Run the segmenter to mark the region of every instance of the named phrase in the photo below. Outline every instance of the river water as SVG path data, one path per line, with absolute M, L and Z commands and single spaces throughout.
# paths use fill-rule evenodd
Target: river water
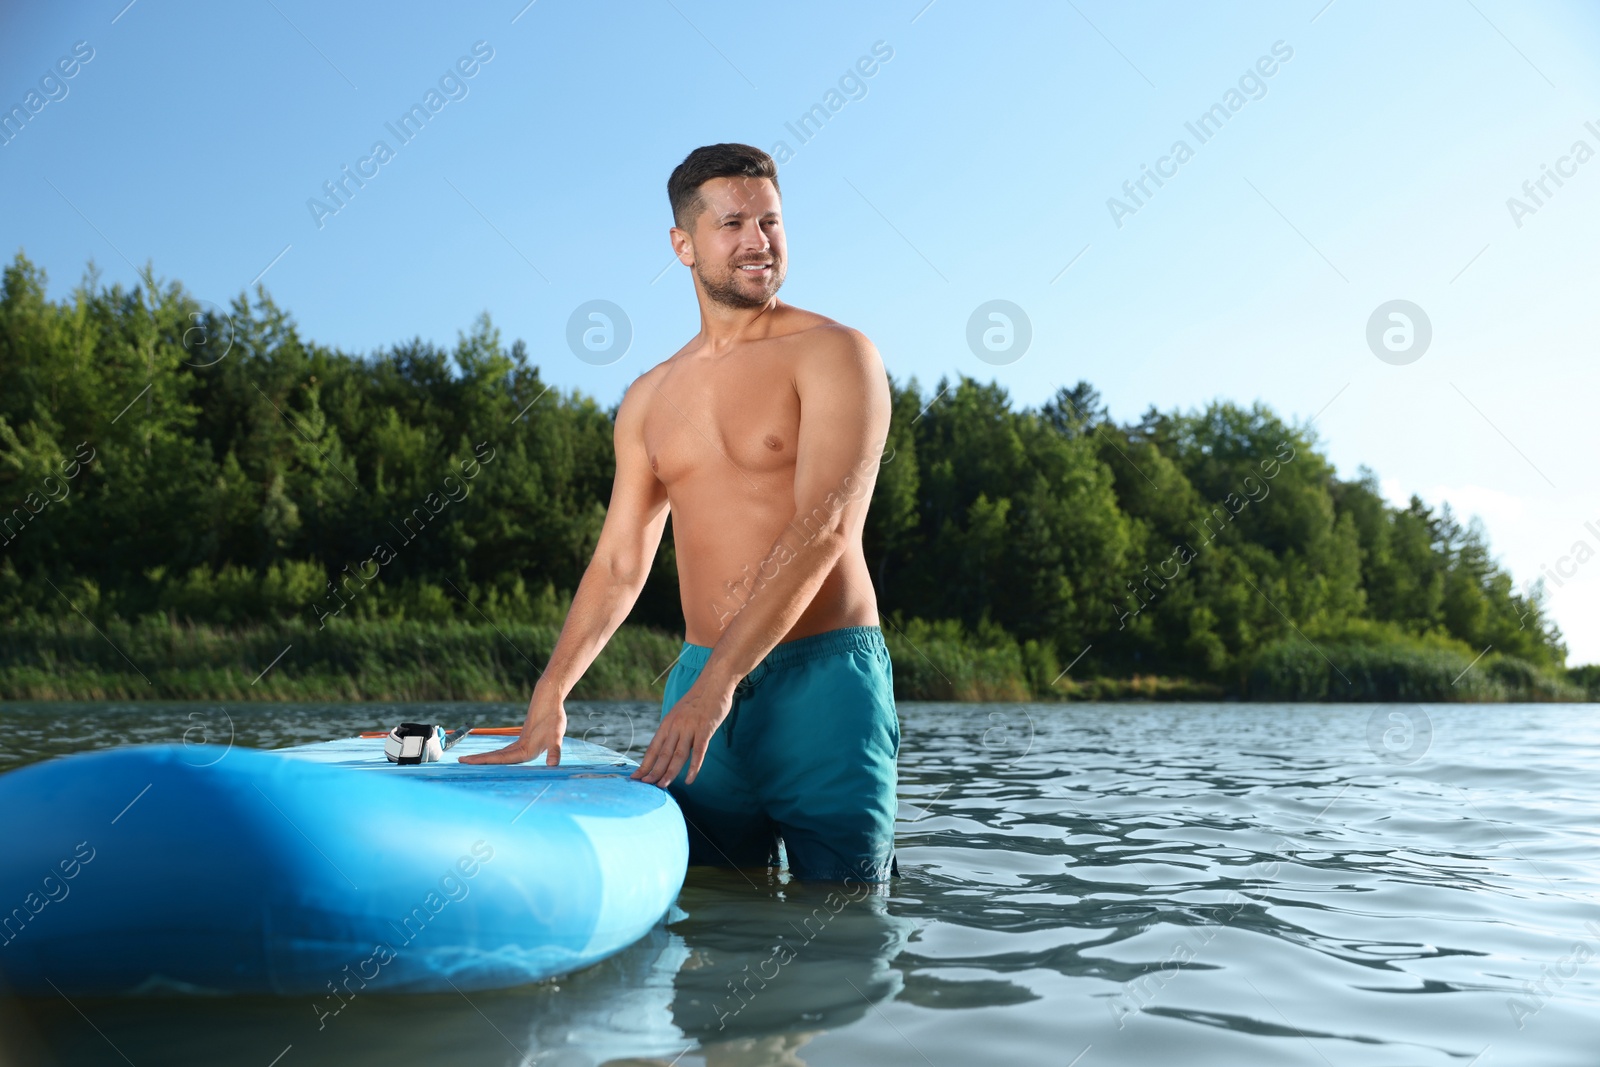
M 621 955 L 571 976 L 508 991 L 442 996 L 361 996 L 321 1027 L 309 1001 L 263 998 L 0 1001 L 0 1062 L 170 1064 L 664 1064 L 983 1064 L 1375 1067 L 1401 1065 L 1584 1065 L 1600 1063 L 1600 726 L 1593 705 L 1271 705 L 1225 704 L 986 705 L 902 703 L 900 877 L 888 891 L 826 906 L 821 893 L 780 874 L 694 868 L 669 919 Z M 0 705 L 0 770 L 62 753 L 128 742 L 191 740 L 269 747 L 344 736 L 405 720 L 516 723 L 513 705 L 196 705 Z M 647 704 L 570 703 L 570 733 L 640 756 L 659 709 Z

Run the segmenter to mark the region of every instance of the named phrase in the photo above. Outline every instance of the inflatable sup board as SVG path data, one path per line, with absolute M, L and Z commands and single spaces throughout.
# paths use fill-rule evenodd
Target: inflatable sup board
M 461 766 L 457 756 L 499 748 L 505 737 L 468 735 L 435 762 L 401 766 L 385 758 L 383 738 L 356 738 L 271 751 L 203 745 L 141 745 L 63 756 L 0 775 L 0 807 L 9 828 L 0 859 L 0 984 L 21 995 L 195 992 L 350 995 L 358 990 L 444 992 L 513 986 L 576 970 L 618 952 L 648 932 L 672 906 L 686 874 L 687 840 L 683 815 L 666 791 L 627 778 L 637 764 L 605 748 L 568 737 L 560 765 Z

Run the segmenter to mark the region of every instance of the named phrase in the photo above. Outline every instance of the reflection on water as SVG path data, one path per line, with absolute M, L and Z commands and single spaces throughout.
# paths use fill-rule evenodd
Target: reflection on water
M 1600 995 L 1600 730 L 1590 706 L 1396 708 L 1233 705 L 987 706 L 903 705 L 900 880 L 882 893 L 798 884 L 773 872 L 693 870 L 669 921 L 618 957 L 562 979 L 502 992 L 358 999 L 320 1030 L 313 1004 L 258 998 L 0 1002 L 1 1062 L 252 1063 L 520 1064 L 1109 1064 L 1592 1064 Z M 123 739 L 176 741 L 200 719 L 244 745 L 282 745 L 420 718 L 516 721 L 516 706 L 127 706 L 120 711 L 0 706 L 16 763 Z M 648 705 L 575 705 L 572 731 L 641 751 L 658 710 Z
M 679 901 L 689 917 L 671 927 L 691 949 L 678 972 L 672 1006 L 673 1022 L 687 1035 L 705 1044 L 791 1033 L 798 1036 L 839 1028 L 863 1018 L 874 1002 L 894 997 L 904 986 L 902 974 L 889 966 L 905 946 L 914 924 L 889 912 L 886 893 L 858 883 L 842 886 L 777 885 L 777 879 L 765 874 L 699 870 Z
M 902 988 L 903 979 L 890 965 L 903 948 L 913 924 L 888 913 L 885 894 L 854 886 L 854 891 L 800 885 L 772 872 L 695 868 L 669 921 L 619 955 L 574 975 L 506 991 L 430 996 L 355 995 L 337 1016 L 319 1017 L 313 998 L 240 997 L 87 999 L 29 1002 L 24 1016 L 0 1019 L 11 1035 L 13 1056 L 0 1063 L 37 1062 L 47 1044 L 63 1063 L 105 1062 L 119 1052 L 134 1064 L 265 1064 L 287 1047 L 283 1065 L 362 1063 L 380 1054 L 388 1064 L 447 1064 L 469 1054 L 474 1062 L 570 1067 L 625 1063 L 801 1064 L 800 1049 L 816 1034 L 855 1022 Z M 24 1040 L 34 1054 L 23 1060 Z

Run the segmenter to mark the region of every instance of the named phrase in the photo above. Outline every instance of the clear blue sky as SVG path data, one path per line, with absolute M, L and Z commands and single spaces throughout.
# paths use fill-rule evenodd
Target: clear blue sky
M 1371 465 L 1397 501 L 1414 492 L 1484 519 L 1496 552 L 1520 585 L 1585 541 L 1600 554 L 1595 307 L 1600 268 L 1600 158 L 1575 161 L 1574 141 L 1600 152 L 1600 4 L 1474 0 L 1206 5 L 925 1 L 759 5 L 680 0 L 510 0 L 357 12 L 304 0 L 245 0 L 231 4 L 99 1 L 0 13 L 0 109 L 18 105 L 80 40 L 94 51 L 0 150 L 0 240 L 48 269 L 53 296 L 68 293 L 92 258 L 108 280 L 131 284 L 145 261 L 198 296 L 225 305 L 258 277 L 312 341 L 364 352 L 417 336 L 446 344 L 486 310 L 509 340 L 522 337 L 549 380 L 612 404 L 635 375 L 676 349 L 697 329 L 690 282 L 668 248 L 667 173 L 695 145 L 731 139 L 794 153 L 780 168 L 792 262 L 783 297 L 865 330 L 899 380 L 964 373 L 1001 382 L 1025 405 L 1083 377 L 1100 388 L 1114 416 L 1260 398 L 1290 419 L 1311 420 L 1343 475 Z M 627 357 L 601 368 L 576 359 L 563 341 L 568 314 L 595 297 L 623 306 L 635 329 Z M 1600 660 L 1600 558 L 1576 565 L 1549 601 L 1578 662 Z M 968 316 L 991 298 L 1021 305 L 1033 325 L 1030 350 L 1006 366 L 981 362 L 965 343 Z M 1406 366 L 1380 361 L 1365 340 L 1369 316 L 1390 299 L 1412 300 L 1433 324 L 1430 349 Z M 382 139 L 394 153 L 321 227 L 306 203 Z M 493 55 L 439 95 L 444 104 L 408 144 L 386 130 L 481 41 Z M 1119 221 L 1106 204 L 1182 139 L 1193 153 Z M 805 144 L 788 129 L 881 42 L 872 76 L 846 82 L 825 125 Z M 1205 144 L 1186 128 L 1267 56 L 1270 60 Z M 1506 204 L 1549 166 L 1571 172 L 1517 220 Z

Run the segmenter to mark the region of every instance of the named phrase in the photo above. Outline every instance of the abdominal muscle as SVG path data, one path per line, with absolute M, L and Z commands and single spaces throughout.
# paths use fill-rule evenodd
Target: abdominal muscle
M 772 553 L 773 543 L 794 518 L 792 466 L 786 483 L 758 496 L 736 472 L 729 471 L 737 486 L 718 479 L 704 479 L 715 484 L 674 486 L 669 496 L 681 599 L 688 643 L 712 647 L 744 608 L 780 594 L 772 581 L 786 568 L 797 566 L 798 558 L 779 565 L 790 553 Z M 858 528 L 846 530 L 847 546 L 814 596 L 779 643 L 839 628 L 879 624 L 876 602 Z M 788 530 L 784 540 L 791 550 L 800 549 L 809 533 L 802 528 Z M 782 481 L 781 477 L 757 475 L 757 483 Z

